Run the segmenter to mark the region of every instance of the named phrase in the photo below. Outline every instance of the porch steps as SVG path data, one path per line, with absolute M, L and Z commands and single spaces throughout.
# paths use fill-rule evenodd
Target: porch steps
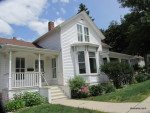
M 61 100 L 68 99 L 64 92 L 58 87 L 60 86 L 52 86 L 50 87 L 51 91 L 51 100 L 52 102 L 55 101 Z

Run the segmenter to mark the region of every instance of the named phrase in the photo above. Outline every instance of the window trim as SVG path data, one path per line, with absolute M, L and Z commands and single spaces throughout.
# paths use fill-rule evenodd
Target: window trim
M 97 53 L 94 51 L 87 51 L 88 53 L 88 58 L 89 66 L 89 70 L 90 74 L 97 74 L 98 73 L 98 69 L 97 66 L 98 68 L 97 61 L 98 57 L 97 59 Z M 90 59 L 89 52 L 91 52 L 95 53 L 95 57 L 91 57 L 91 58 L 95 58 L 96 66 L 96 73 L 91 73 L 90 60 L 89 62 Z
M 26 69 L 26 62 L 25 57 L 16 57 L 15 60 L 15 71 L 16 73 L 25 73 Z M 19 68 L 16 67 L 17 61 L 18 58 L 20 63 L 22 58 L 23 60 L 24 58 L 24 68 L 23 68 L 19 66 Z M 17 81 L 21 80 L 25 80 L 25 78 L 24 74 L 23 75 L 23 79 L 19 78 L 19 80 L 17 76 L 19 74 L 16 74 L 16 76 L 15 80 Z M 17 69 L 21 70 L 24 69 L 24 72 L 19 71 L 19 72 L 16 71 Z
M 57 59 L 56 58 L 52 58 L 51 60 L 51 64 L 52 68 L 51 66 L 52 70 L 52 77 L 53 79 L 57 79 Z M 53 68 L 53 60 L 55 60 L 55 66 Z M 55 73 L 56 75 L 54 77 L 53 72 L 55 69 Z
M 77 61 L 78 69 L 78 73 L 79 75 L 83 75 L 87 74 L 86 64 L 86 60 L 85 51 L 77 51 Z M 84 59 L 85 61 L 84 62 L 80 62 L 80 63 L 84 63 L 85 65 L 85 73 L 80 73 L 79 67 L 79 63 L 78 54 L 80 52 L 84 52 Z
M 89 29 L 90 28 L 82 24 L 77 23 L 76 28 L 77 30 L 77 36 L 78 42 L 86 42 L 90 42 L 90 31 L 89 33 L 90 30 Z M 78 27 L 77 26 L 80 25 L 82 29 L 82 33 L 79 33 L 78 31 Z M 79 41 L 78 33 L 79 34 L 83 35 L 82 36 L 82 41 Z M 85 28 L 87 28 L 88 30 L 88 34 L 89 35 L 85 34 Z M 85 35 L 86 36 L 88 36 L 88 41 L 86 41 Z

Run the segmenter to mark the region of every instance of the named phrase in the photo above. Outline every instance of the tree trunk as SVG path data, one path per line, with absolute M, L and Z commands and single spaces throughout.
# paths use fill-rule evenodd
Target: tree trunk
M 144 54 L 145 67 L 148 72 L 148 63 L 147 58 L 147 54 Z

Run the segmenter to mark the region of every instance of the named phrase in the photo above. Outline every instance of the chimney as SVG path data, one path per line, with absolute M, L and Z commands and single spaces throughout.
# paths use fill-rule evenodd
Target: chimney
M 14 35 L 13 40 L 17 40 L 17 36 L 16 38 Z
M 48 21 L 48 31 L 52 30 L 54 27 L 54 22 L 50 21 L 49 23 Z

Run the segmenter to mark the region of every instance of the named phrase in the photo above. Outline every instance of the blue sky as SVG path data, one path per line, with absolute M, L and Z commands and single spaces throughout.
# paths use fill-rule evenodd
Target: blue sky
M 84 3 L 86 5 L 90 12 L 90 16 L 91 16 L 96 19 L 95 20 L 94 22 L 99 28 L 103 29 L 107 29 L 111 21 L 116 20 L 119 22 L 121 17 L 130 12 L 129 9 L 121 8 L 121 5 L 116 1 L 118 0 L 4 0 L 0 1 L 0 37 L 8 38 L 12 38 L 14 36 L 27 41 L 32 41 L 34 40 L 43 34 L 47 32 L 47 22 L 50 21 L 54 21 L 56 26 L 57 25 L 68 19 L 73 16 L 76 15 L 80 3 Z

